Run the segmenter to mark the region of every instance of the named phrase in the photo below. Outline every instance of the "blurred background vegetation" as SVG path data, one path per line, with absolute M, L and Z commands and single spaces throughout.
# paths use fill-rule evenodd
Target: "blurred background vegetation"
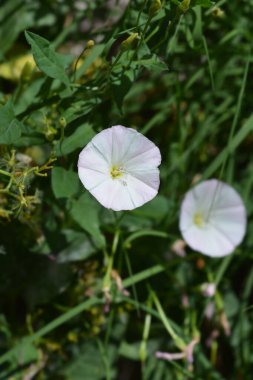
M 227 379 L 250 380 L 253 372 L 252 327 L 253 246 L 252 199 L 253 178 L 252 53 L 253 28 L 252 17 L 253 1 L 169 0 L 156 1 L 146 0 L 75 0 L 2 0 L 0 7 L 0 295 L 0 379 L 107 380 Z M 159 146 L 162 154 L 160 193 L 153 201 L 131 212 L 117 213 L 102 208 L 81 186 L 76 169 L 79 152 L 96 133 L 115 124 L 134 128 L 146 135 Z M 234 254 L 223 259 L 209 259 L 185 247 L 181 239 L 178 224 L 179 209 L 184 194 L 196 180 L 211 177 L 220 178 L 234 186 L 242 196 L 247 207 L 248 225 L 246 238 Z M 188 348 L 194 345 L 193 360 L 165 361 L 154 356 L 157 351 L 174 353 L 179 351 L 177 338 L 171 334 L 171 329 Z M 216 283 L 216 292 L 208 298 L 205 290 L 207 283 Z

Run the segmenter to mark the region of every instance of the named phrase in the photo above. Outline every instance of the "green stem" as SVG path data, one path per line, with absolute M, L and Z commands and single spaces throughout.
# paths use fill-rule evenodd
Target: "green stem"
M 120 51 L 120 52 L 116 58 L 115 59 L 110 68 L 110 72 L 112 72 L 113 69 L 120 59 L 123 53 L 123 51 Z
M 103 288 L 105 291 L 109 291 L 111 286 L 111 272 L 113 268 L 114 258 L 114 256 L 117 250 L 119 239 L 120 234 L 120 230 L 117 229 L 115 232 L 113 241 L 112 246 L 111 254 L 108 259 L 107 269 L 106 272 L 103 282 Z
M 129 274 L 129 278 L 132 279 L 133 277 L 133 273 L 131 263 L 129 259 L 128 252 L 124 249 L 123 248 L 126 263 Z M 136 287 L 134 282 L 132 282 L 132 286 L 133 294 L 135 300 L 138 306 L 139 302 L 138 296 L 137 292 Z M 137 305 L 137 311 L 139 317 L 139 309 Z
M 78 62 L 79 62 L 82 56 L 87 49 L 86 45 L 83 50 L 81 52 L 77 58 L 74 66 L 73 75 L 73 81 L 75 84 L 76 78 L 76 74 Z
M 2 174 L 9 177 L 12 177 L 12 174 L 3 170 L 0 169 L 0 174 Z
M 127 278 L 123 280 L 123 287 L 126 288 L 132 286 L 132 285 L 140 282 L 156 275 L 165 271 L 166 269 L 166 268 L 160 265 L 156 265 L 152 267 L 142 271 L 133 275 L 131 275 Z
M 209 52 L 206 40 L 204 36 L 202 36 L 202 39 L 204 48 L 207 58 L 209 70 L 210 77 L 212 89 L 213 92 L 215 92 L 215 88 L 214 79 L 213 71 L 211 63 L 210 58 Z
M 141 230 L 143 231 L 138 231 L 132 234 L 124 241 L 123 246 L 126 248 L 128 248 L 131 242 L 140 237 L 145 236 L 154 236 L 167 239 L 168 238 L 171 236 L 165 232 L 161 231 L 149 230 Z
M 99 339 L 97 339 L 97 342 L 98 346 L 102 359 L 104 363 L 105 372 L 106 378 L 106 380 L 111 380 L 110 364 L 108 356 L 108 352 Z
M 117 229 L 115 233 L 112 245 L 112 256 L 114 256 L 116 252 L 118 246 L 120 234 L 120 230 Z
M 222 261 L 217 272 L 217 275 L 214 282 L 217 288 L 222 278 L 230 263 L 233 258 L 233 255 L 228 255 L 230 256 L 225 257 Z
M 99 300 L 99 299 L 95 297 L 90 299 L 89 299 L 74 307 L 70 310 L 59 317 L 55 319 L 39 330 L 32 335 L 25 338 L 28 343 L 32 343 L 43 336 L 47 334 L 66 322 L 79 314 L 83 311 L 89 309 L 95 305 L 100 304 L 104 301 Z M 12 359 L 13 355 L 15 355 L 19 350 L 22 351 L 23 342 L 20 342 L 20 344 L 16 345 L 10 350 L 0 357 L 0 364 L 1 364 Z
M 140 18 L 143 11 L 147 3 L 147 0 L 145 0 L 143 3 L 143 4 L 139 12 L 137 19 L 137 28 L 139 26 Z
M 223 178 L 223 174 L 229 157 L 233 151 L 232 147 L 232 143 L 237 123 L 238 123 L 240 113 L 241 109 L 243 96 L 245 89 L 251 58 L 251 53 L 250 53 L 246 64 L 243 77 L 242 84 L 238 98 L 236 110 L 233 120 L 229 135 L 228 142 L 228 148 L 224 157 L 221 168 L 219 176 L 219 179 Z M 216 187 L 212 201 L 207 215 L 207 220 L 208 220 L 215 201 L 220 183 L 218 182 Z M 205 40 L 203 36 L 203 40 L 205 44 Z
M 147 344 L 150 330 L 152 317 L 151 318 L 151 314 L 147 313 L 145 317 L 144 326 L 143 332 L 142 339 L 139 350 L 139 354 L 141 362 L 144 363 L 147 357 Z M 148 306 L 150 307 L 152 306 L 151 302 L 148 302 Z
M 20 201 L 20 197 L 13 193 L 9 191 L 8 186 L 6 186 L 8 187 L 4 189 L 0 189 L 0 193 L 2 193 L 7 194 L 7 195 L 12 197 L 17 200 Z
M 100 305 L 104 303 L 104 300 L 94 297 L 83 302 L 69 310 L 46 325 L 32 335 L 27 337 L 30 343 L 31 343 L 42 337 L 57 328 L 61 325 L 67 322 L 82 312 L 96 305 Z M 127 288 L 133 284 L 143 280 L 159 273 L 165 269 L 159 266 L 155 266 L 152 271 L 149 269 L 136 274 L 134 277 L 128 278 L 123 281 L 124 288 Z M 10 360 L 16 353 L 18 348 L 22 349 L 22 342 L 21 344 L 16 345 L 6 353 L 0 357 L 0 364 Z M 150 308 L 139 303 L 139 307 L 158 318 L 161 318 L 154 310 Z M 127 302 L 136 306 L 136 301 L 130 299 L 132 298 L 122 296 L 121 299 Z
M 141 45 L 144 41 L 144 38 L 147 30 L 150 24 L 152 18 L 150 15 L 145 25 L 143 32 L 141 34 L 141 38 L 133 54 L 132 55 L 132 56 L 127 66 L 127 68 L 130 68 L 132 63 L 137 55 L 139 49 Z M 125 69 L 124 70 L 125 72 Z
M 186 347 L 186 345 L 182 339 L 178 336 L 172 327 L 164 311 L 158 298 L 155 293 L 151 290 L 151 295 L 161 319 L 167 331 L 173 340 L 175 344 L 180 350 L 184 351 Z
M 168 40 L 170 33 L 172 29 L 172 28 L 175 24 L 181 17 L 181 13 L 177 10 L 177 11 L 173 20 L 168 22 L 168 25 L 165 31 L 164 37 L 153 47 L 154 52 L 158 47 L 159 47 L 166 41 Z

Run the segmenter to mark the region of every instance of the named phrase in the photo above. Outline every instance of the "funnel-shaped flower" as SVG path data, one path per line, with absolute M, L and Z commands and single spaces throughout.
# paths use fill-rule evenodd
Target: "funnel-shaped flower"
M 242 200 L 238 193 L 230 186 L 222 182 L 215 179 L 211 179 L 200 183 L 191 190 L 187 192 L 181 206 L 180 219 L 180 229 L 184 239 L 191 248 L 204 254 L 213 257 L 221 257 L 233 252 L 236 246 L 240 244 L 244 236 L 246 228 L 246 211 Z
M 159 177 L 159 171 L 158 167 L 161 162 L 161 157 L 159 149 L 147 138 L 135 130 L 118 125 L 104 130 L 96 135 L 86 146 L 81 152 L 79 156 L 78 167 L 78 174 L 85 188 L 105 207 L 116 211 L 125 210 L 132 210 L 144 204 L 154 198 L 157 194 L 160 182 Z

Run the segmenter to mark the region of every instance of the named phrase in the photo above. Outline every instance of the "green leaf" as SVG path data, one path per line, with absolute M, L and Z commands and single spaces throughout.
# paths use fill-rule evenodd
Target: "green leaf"
M 220 153 L 210 164 L 205 170 L 203 174 L 203 178 L 208 178 L 212 176 L 215 172 L 222 164 L 225 159 L 226 159 L 227 155 L 232 154 L 237 148 L 246 138 L 249 134 L 253 132 L 253 113 L 245 122 L 243 125 L 234 136 L 231 140 L 231 144 L 226 146 Z
M 231 319 L 237 315 L 238 315 L 240 307 L 240 303 L 235 293 L 231 291 L 228 291 L 224 296 L 223 300 L 224 304 L 224 308 L 226 315 L 229 318 L 227 319 Z
M 216 2 L 214 2 L 210 0 L 194 0 L 192 4 L 192 6 L 197 6 L 197 5 L 208 8 L 216 4 L 214 3 Z
M 92 128 L 92 127 L 89 123 L 85 123 L 81 125 L 70 135 L 71 136 L 65 138 L 62 142 L 63 143 L 58 142 L 55 149 L 56 149 L 56 154 L 57 156 L 66 155 L 72 152 L 78 148 L 83 148 L 92 138 L 95 134 L 95 133 Z
M 5 105 L 0 108 L 0 128 L 2 128 L 10 123 L 15 117 L 12 101 L 10 99 Z
M 92 380 L 101 380 L 105 378 L 105 365 L 102 354 L 100 351 L 96 342 L 91 340 L 84 343 L 79 350 L 76 350 L 76 354 L 69 364 L 62 369 L 62 372 L 65 379 L 65 375 L 68 379 L 77 380 L 85 380 L 83 379 Z M 112 362 L 117 354 L 117 349 L 116 351 L 115 346 L 109 345 L 105 354 L 108 359 L 108 363 L 112 367 Z M 115 376 L 112 376 L 111 379 L 115 379 Z M 110 375 L 113 375 L 112 371 Z
M 0 136 L 0 143 L 3 144 L 13 144 L 21 135 L 21 124 L 18 120 L 14 119 L 6 128 L 4 131 L 0 131 L 1 135 Z
M 43 137 L 33 136 L 22 136 L 17 140 L 19 141 L 15 141 L 14 145 L 16 146 L 14 147 L 27 147 L 35 145 L 41 145 L 45 143 L 45 139 Z
M 45 77 L 40 77 L 35 80 L 21 93 L 17 96 L 15 98 L 15 112 L 16 116 L 17 116 L 25 111 L 29 107 L 37 101 L 39 101 L 39 97 L 38 94 L 41 89 L 43 85 L 44 87 L 46 80 L 49 78 Z
M 168 71 L 168 67 L 166 63 L 161 60 L 157 55 L 153 54 L 150 58 L 145 59 L 141 59 L 135 62 L 135 63 L 144 67 L 153 73 L 160 73 L 164 71 Z
M 101 98 L 96 97 L 92 97 L 92 95 L 88 96 L 90 97 L 84 96 L 83 95 L 81 101 L 79 98 L 77 101 L 73 101 L 73 99 L 71 99 L 71 103 L 69 103 L 69 98 L 67 103 L 61 105 L 66 108 L 64 112 L 63 112 L 61 116 L 65 118 L 67 122 L 68 123 L 69 123 L 81 117 L 82 117 L 92 111 L 94 112 L 95 106 L 101 103 Z
M 21 131 L 22 123 L 19 122 L 15 117 L 12 102 L 8 101 L 5 105 L 0 108 L 0 144 L 13 144 L 21 135 Z
M 131 88 L 133 83 L 134 83 L 135 78 L 135 74 L 134 70 L 130 69 L 125 71 L 119 76 L 112 76 L 111 79 L 112 90 L 114 99 L 119 109 L 121 110 L 123 103 L 125 97 Z
M 29 337 L 25 337 L 20 340 L 20 342 L 15 348 L 13 352 L 12 360 L 19 365 L 25 365 L 33 361 L 37 361 L 39 356 L 39 352 L 38 351 L 30 340 Z
M 57 295 L 62 293 L 68 286 L 72 278 L 72 274 L 68 263 L 58 263 L 54 260 L 50 260 L 47 256 L 34 254 L 32 259 L 30 256 L 30 258 L 28 266 L 22 266 L 22 270 L 26 269 L 29 273 L 29 278 L 24 283 L 24 289 L 22 294 L 28 306 L 32 308 L 39 304 L 46 303 L 53 299 Z
M 64 235 L 66 236 L 66 240 L 71 243 L 57 255 L 57 262 L 62 263 L 67 262 L 84 260 L 88 258 L 94 254 L 97 250 L 88 237 L 85 233 L 72 230 L 64 230 Z
M 31 32 L 26 31 L 25 35 L 28 42 L 31 46 L 33 55 L 36 63 L 40 70 L 44 73 L 51 78 L 57 79 L 64 83 L 67 87 L 70 84 L 69 79 L 65 72 L 64 66 L 62 62 L 61 54 L 56 53 L 50 45 L 49 41 Z
M 53 192 L 56 198 L 66 198 L 70 197 L 74 195 L 78 192 L 79 188 L 79 179 L 77 173 L 74 172 L 60 167 L 54 167 L 52 171 L 52 186 Z
M 26 28 L 30 28 L 34 24 L 35 20 L 35 8 L 31 6 L 31 3 L 20 0 L 13 0 L 11 1 L 1 1 L 0 24 L 0 28 L 1 54 L 5 53 L 10 49 L 20 33 L 24 31 Z M 14 47 L 14 51 L 16 52 L 16 49 Z
M 94 238 L 95 242 L 100 248 L 105 246 L 105 241 L 104 237 L 101 233 L 99 223 L 99 206 L 95 199 L 91 198 L 91 196 L 87 193 L 82 194 L 80 198 L 74 202 L 72 207 L 70 213 L 73 219 L 87 232 Z
M 161 195 L 158 195 L 151 201 L 133 211 L 134 216 L 135 215 L 139 215 L 146 218 L 155 220 L 160 221 L 168 214 L 170 206 L 169 200 L 165 197 Z
M 122 341 L 119 348 L 119 355 L 129 359 L 132 360 L 140 360 L 140 342 L 129 343 L 125 341 Z

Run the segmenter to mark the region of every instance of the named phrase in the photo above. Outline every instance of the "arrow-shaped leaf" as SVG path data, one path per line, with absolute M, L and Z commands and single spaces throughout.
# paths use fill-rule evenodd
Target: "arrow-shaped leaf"
M 36 63 L 40 70 L 50 77 L 56 79 L 60 80 L 62 82 L 67 86 L 69 86 L 69 79 L 65 71 L 64 66 L 61 59 L 61 55 L 55 52 L 53 48 L 50 45 L 49 41 L 42 37 L 31 32 L 26 31 L 25 35 L 28 42 L 31 46 L 33 55 Z

